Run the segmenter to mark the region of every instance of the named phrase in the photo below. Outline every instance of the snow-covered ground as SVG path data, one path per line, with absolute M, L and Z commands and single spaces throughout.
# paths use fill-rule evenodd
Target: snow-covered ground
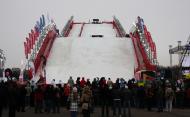
M 77 77 L 83 77 L 88 78 L 92 81 L 96 77 L 104 77 L 108 78 L 109 76 L 114 82 L 118 78 L 122 78 L 129 79 L 134 76 L 134 65 L 135 67 L 134 59 L 135 61 L 134 55 L 132 41 L 126 38 L 117 38 L 116 33 L 111 24 L 85 24 L 83 32 L 80 38 L 77 37 L 80 32 L 81 25 L 75 25 L 71 31 L 71 34 L 67 37 L 57 38 L 54 43 L 47 61 L 46 72 L 47 83 L 51 83 L 52 79 L 57 80 L 54 82 L 58 83 L 60 80 L 65 83 L 71 75 L 75 81 Z M 104 38 L 92 38 L 91 35 L 95 35 L 93 34 L 104 35 Z
M 69 36 L 70 37 L 78 37 L 79 36 L 82 24 L 75 24 L 74 23 L 73 28 L 70 33 Z
M 122 38 L 83 38 L 81 39 L 69 37 L 67 38 L 57 38 L 54 43 L 52 50 L 47 62 L 46 71 L 47 83 L 51 83 L 52 79 L 56 79 L 56 82 L 59 82 L 59 80 L 62 80 L 62 82 L 66 82 L 68 80 L 69 76 L 73 76 L 73 77 L 76 81 L 76 77 L 83 77 L 91 79 L 91 82 L 94 77 L 100 77 L 105 76 L 106 78 L 110 77 L 114 82 L 116 78 L 121 77 L 128 79 L 133 77 L 134 69 L 134 59 L 133 48 L 132 43 L 130 39 Z
M 116 37 L 116 33 L 115 30 L 114 30 L 112 25 L 110 24 L 85 24 L 82 34 L 82 37 L 91 37 L 91 35 L 103 35 L 105 37 Z

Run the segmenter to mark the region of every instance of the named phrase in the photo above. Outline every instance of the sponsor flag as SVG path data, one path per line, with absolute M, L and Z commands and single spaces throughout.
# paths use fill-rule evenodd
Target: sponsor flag
M 29 76 L 30 80 L 34 77 L 35 73 L 35 69 L 34 62 L 33 61 L 29 61 Z
M 34 28 L 35 34 L 36 39 L 35 37 L 36 41 L 38 36 L 39 38 L 39 27 L 38 29 L 37 24 Z
M 30 46 L 31 49 L 33 49 L 33 39 L 31 38 L 33 38 L 31 33 L 29 33 Z
M 33 41 L 33 45 L 35 45 L 35 34 L 33 29 L 31 29 L 32 41 L 33 39 L 32 43 Z
M 27 42 L 24 42 L 25 54 L 27 60 L 28 58 L 28 51 Z
M 45 18 L 43 14 L 42 13 L 42 17 L 43 27 L 45 26 Z
M 40 22 L 38 21 L 37 20 L 36 25 L 38 29 L 38 32 L 41 33 L 41 31 Z
M 30 42 L 29 38 L 27 37 L 26 36 L 27 46 L 28 54 L 30 54 L 31 53 Z
M 40 25 L 41 31 L 43 26 L 43 21 L 41 16 L 40 19 Z

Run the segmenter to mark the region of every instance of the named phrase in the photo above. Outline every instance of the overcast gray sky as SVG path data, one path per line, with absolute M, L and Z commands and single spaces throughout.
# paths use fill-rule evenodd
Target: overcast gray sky
M 190 33 L 190 13 L 189 15 L 190 7 L 190 0 L 1 0 L 0 3 L 0 40 L 0 48 L 4 50 L 7 58 L 7 66 L 12 67 L 20 67 L 21 60 L 24 59 L 24 50 L 23 43 L 28 34 L 42 14 L 46 14 L 49 13 L 50 17 L 52 17 L 56 23 L 59 29 L 61 30 L 71 15 L 74 15 L 76 22 L 77 20 L 81 21 L 86 20 L 93 18 L 99 18 L 108 20 L 112 20 L 112 16 L 115 15 L 121 22 L 126 30 L 127 32 L 131 27 L 132 23 L 135 21 L 137 16 L 141 16 L 144 20 L 148 28 L 151 33 L 152 37 L 156 44 L 157 50 L 158 60 L 161 65 L 169 65 L 168 44 L 177 45 L 177 41 L 181 40 L 184 45 Z M 174 62 L 177 63 L 177 58 L 176 56 Z

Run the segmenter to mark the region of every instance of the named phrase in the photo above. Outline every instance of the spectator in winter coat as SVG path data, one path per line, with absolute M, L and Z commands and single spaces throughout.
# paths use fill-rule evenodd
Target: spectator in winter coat
M 99 82 L 99 86 L 100 86 L 99 90 L 100 92 L 100 96 L 101 110 L 101 117 L 104 117 L 106 115 L 106 117 L 110 116 L 109 115 L 109 101 L 111 97 L 109 93 L 109 91 L 108 87 L 106 83 L 106 81 L 104 77 L 102 77 Z M 106 113 L 105 112 L 106 110 Z
M 25 86 L 26 92 L 26 106 L 30 106 L 30 98 L 32 90 L 32 89 L 29 83 L 28 83 L 26 87 Z
M 26 93 L 27 93 L 24 85 L 19 85 L 19 87 L 17 91 L 17 111 L 19 112 L 20 111 L 25 112 L 25 103 Z
M 78 91 L 79 93 L 80 91 L 80 77 L 77 77 L 76 84 Z
M 127 85 L 126 84 L 124 89 L 123 87 L 121 90 L 121 97 L 122 111 L 122 115 L 125 117 L 127 116 L 126 114 L 127 108 L 128 106 L 128 115 L 130 114 L 130 105 L 131 107 L 130 103 L 131 95 L 131 91 L 129 90 Z
M 8 99 L 9 113 L 9 117 L 15 117 L 16 115 L 16 104 L 17 90 L 17 84 L 15 82 L 11 81 L 9 81 L 8 86 Z
M 90 87 L 91 86 L 90 79 L 87 79 L 86 85 Z
M 121 116 L 121 91 L 115 84 L 112 91 L 113 105 L 113 115 L 116 116 L 116 115 L 119 116 Z M 119 115 L 115 114 L 117 113 L 116 111 L 118 110 L 118 114 Z
M 71 75 L 68 81 L 68 83 L 70 86 L 72 88 L 74 84 L 74 79 L 73 81 L 72 77 Z
M 83 76 L 82 79 L 80 82 L 80 85 L 82 89 L 86 84 L 86 82 Z
M 35 107 L 35 113 L 39 113 L 38 112 L 42 113 L 43 102 L 44 96 L 40 86 L 39 85 L 35 91 L 34 95 Z
M 147 88 L 145 92 L 146 92 L 146 97 L 147 107 L 148 111 L 151 111 L 152 109 L 153 98 L 154 94 L 152 86 L 150 85 L 151 86 Z
M 98 88 L 98 83 L 96 78 L 94 78 L 94 80 L 92 82 L 92 89 Z
M 160 86 L 159 85 L 156 91 L 156 96 L 157 106 L 158 112 L 162 112 L 163 110 L 163 105 L 164 95 L 164 91 L 162 87 Z
M 90 109 L 92 104 L 91 101 L 92 97 L 92 93 L 89 87 L 87 86 L 86 85 L 83 89 L 82 96 L 81 97 L 82 109 L 83 117 L 90 117 Z
M 6 84 L 2 81 L 0 81 L 0 98 L 1 96 L 0 103 L 0 117 L 2 117 L 3 106 L 4 107 L 6 105 L 7 101 L 7 91 Z
M 171 85 L 168 85 L 168 88 L 167 86 L 165 92 L 166 106 L 166 111 L 167 111 L 171 112 L 172 110 L 172 105 L 174 97 L 174 92 L 172 88 L 171 89 Z
M 109 77 L 107 83 L 109 89 L 112 89 L 113 85 L 113 83 Z
M 64 92 L 63 94 L 65 105 L 67 102 L 68 98 L 70 94 L 70 86 L 67 84 L 65 84 L 64 86 L 64 90 L 63 88 Z
M 190 87 L 189 87 L 186 92 L 187 97 L 187 101 L 189 108 L 190 106 Z
M 138 86 L 140 87 L 137 87 L 136 100 L 137 98 L 136 104 L 137 102 L 137 107 L 142 108 L 144 108 L 145 100 L 145 88 L 142 86 Z
M 78 106 L 80 102 L 80 96 L 78 92 L 76 87 L 73 87 L 72 91 L 69 96 L 68 99 L 69 104 L 70 102 L 70 109 L 71 117 L 77 117 L 78 107 Z

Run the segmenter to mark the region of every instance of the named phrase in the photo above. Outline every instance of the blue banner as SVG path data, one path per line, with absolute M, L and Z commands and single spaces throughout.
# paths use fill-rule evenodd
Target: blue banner
M 42 17 L 43 27 L 45 27 L 45 18 L 43 14 L 42 13 Z
M 40 17 L 40 29 L 44 28 L 43 27 L 43 24 L 42 17 Z
M 38 20 L 36 23 L 36 27 L 37 27 L 39 32 L 41 32 L 40 22 Z

